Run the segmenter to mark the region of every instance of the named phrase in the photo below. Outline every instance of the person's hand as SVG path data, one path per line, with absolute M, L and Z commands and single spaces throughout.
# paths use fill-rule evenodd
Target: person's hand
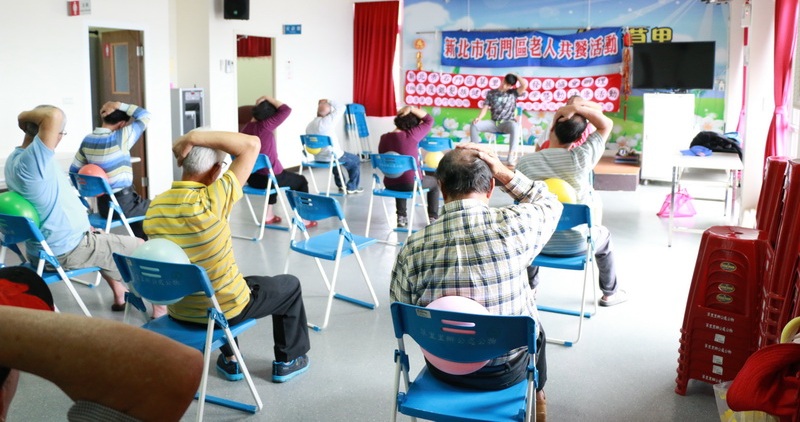
M 477 124 L 480 120 L 479 118 L 474 118 L 476 119 L 473 119 L 472 123 L 473 125 Z
M 121 102 L 110 101 L 108 102 L 107 102 L 101 107 L 100 112 L 100 117 L 104 117 L 113 112 L 117 110 L 121 107 Z
M 412 108 L 411 107 L 411 106 L 406 105 L 398 111 L 398 116 L 404 116 L 410 113 Z
M 577 105 L 567 105 L 558 109 L 554 117 L 554 122 L 558 122 L 572 118 L 576 114 L 577 110 Z
M 272 97 L 265 95 L 263 95 L 256 100 L 255 105 L 257 105 L 265 101 L 272 103 L 274 102 Z
M 495 150 L 487 145 L 469 142 L 471 143 L 461 143 L 456 145 L 456 148 L 464 149 L 474 151 L 480 159 L 487 163 L 493 175 L 497 175 L 498 173 L 511 172 L 500 160 Z
M 178 140 L 173 146 L 173 154 L 177 160 L 177 164 L 179 167 L 182 166 L 183 161 L 194 146 L 191 142 L 189 138 L 189 134 L 187 134 L 178 139 Z

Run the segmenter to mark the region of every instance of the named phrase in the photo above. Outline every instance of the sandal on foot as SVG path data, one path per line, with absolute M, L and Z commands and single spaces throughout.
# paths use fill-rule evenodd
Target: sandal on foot
M 266 220 L 264 224 L 266 225 L 277 224 L 282 222 L 282 218 L 276 215 L 272 219 Z

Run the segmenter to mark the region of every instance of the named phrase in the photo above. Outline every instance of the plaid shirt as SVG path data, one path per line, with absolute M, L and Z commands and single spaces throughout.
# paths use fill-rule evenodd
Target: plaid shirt
M 484 306 L 493 315 L 529 315 L 539 320 L 533 293 L 529 286 L 526 269 L 552 235 L 560 217 L 562 205 L 541 181 L 534 182 L 517 171 L 514 178 L 504 187 L 519 204 L 494 209 L 477 199 L 456 200 L 445 204 L 443 215 L 434 223 L 411 235 L 400 252 L 393 268 L 390 289 L 390 300 L 422 306 L 426 306 L 439 297 L 455 295 L 471 298 Z M 491 364 L 498 364 L 509 359 L 508 354 Z

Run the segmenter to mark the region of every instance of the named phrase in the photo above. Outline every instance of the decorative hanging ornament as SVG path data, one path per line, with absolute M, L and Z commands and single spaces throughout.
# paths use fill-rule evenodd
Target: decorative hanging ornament
M 422 68 L 422 51 L 425 47 L 425 42 L 423 39 L 419 38 L 415 40 L 413 44 L 415 49 L 418 50 L 416 54 L 416 60 L 417 60 L 416 64 L 417 70 L 421 70 Z

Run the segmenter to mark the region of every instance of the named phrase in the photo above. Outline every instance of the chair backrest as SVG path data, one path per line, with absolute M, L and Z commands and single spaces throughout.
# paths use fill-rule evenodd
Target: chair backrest
M 339 203 L 335 198 L 321 195 L 318 195 L 290 190 L 286 192 L 288 201 L 291 208 L 297 211 L 301 218 L 311 221 L 317 221 L 332 217 L 336 217 L 340 220 L 344 220 L 344 214 Z
M 40 242 L 46 240 L 41 232 L 30 218 L 19 216 L 13 216 L 5 214 L 0 214 L 0 232 L 3 236 L 3 244 L 9 245 L 19 243 L 31 239 Z
M 509 316 L 472 314 L 430 309 L 398 302 L 390 304 L 395 336 L 399 340 L 405 334 L 409 335 L 418 345 L 430 353 L 440 358 L 456 362 L 475 362 L 495 358 L 520 347 L 528 347 L 528 353 L 535 353 L 537 330 L 535 320 L 529 316 Z
M 582 204 L 563 204 L 563 210 L 556 229 L 557 231 L 568 230 L 580 225 L 587 224 L 590 229 L 591 227 L 591 211 L 588 205 Z
M 164 302 L 176 300 L 193 293 L 202 292 L 209 298 L 214 297 L 214 290 L 203 267 L 193 264 L 180 264 L 155 261 L 113 253 L 113 257 L 116 264 L 124 281 L 131 284 L 135 293 L 142 298 L 155 302 Z
M 273 167 L 269 158 L 266 154 L 259 154 L 255 162 L 253 169 L 251 173 L 254 173 L 262 169 L 267 168 L 271 172 L 273 172 Z
M 452 139 L 448 137 L 440 137 L 428 136 L 419 142 L 419 147 L 424 150 L 430 152 L 436 152 L 449 150 L 454 148 Z
M 346 123 L 349 127 L 354 125 L 357 130 L 359 137 L 368 137 L 369 133 L 367 124 L 365 106 L 356 103 L 346 104 L 346 112 L 348 116 Z
M 87 175 L 80 174 L 76 172 L 71 172 L 70 175 L 74 186 L 78 189 L 80 196 L 85 197 L 91 197 L 100 196 L 106 194 L 113 195 L 113 191 L 105 178 L 97 176 Z
M 393 154 L 371 154 L 370 157 L 373 168 L 380 170 L 385 175 L 392 175 L 391 177 L 402 174 L 410 170 L 414 172 L 416 178 L 420 177 L 417 169 L 417 163 L 415 157 Z
M 300 135 L 301 141 L 304 147 L 309 149 L 313 149 L 324 148 L 332 146 L 332 143 L 330 137 L 325 135 L 311 134 L 306 135 Z

